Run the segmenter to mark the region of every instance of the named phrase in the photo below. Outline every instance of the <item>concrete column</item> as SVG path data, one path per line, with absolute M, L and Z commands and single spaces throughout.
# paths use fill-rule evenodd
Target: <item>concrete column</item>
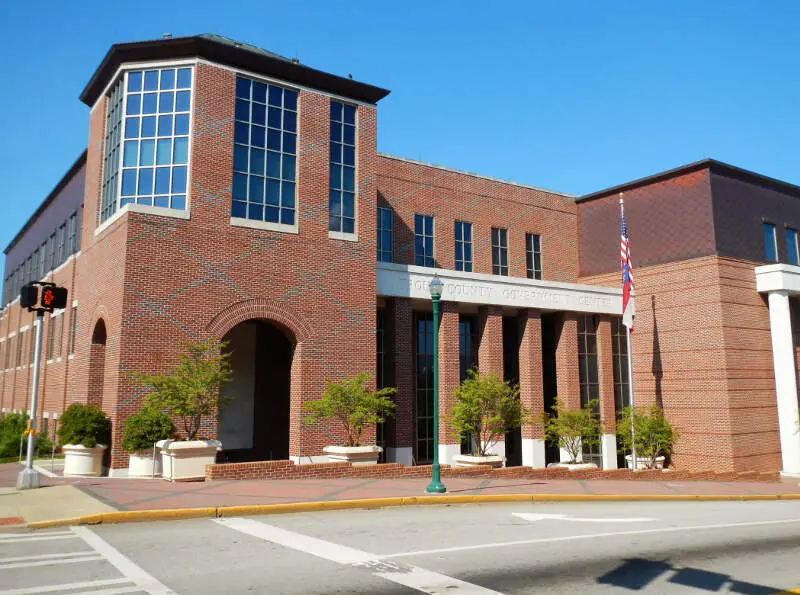
M 390 333 L 392 384 L 397 390 L 395 397 L 396 408 L 394 416 L 388 417 L 386 431 L 386 462 L 396 462 L 411 466 L 413 458 L 415 391 L 413 356 L 414 351 L 413 312 L 410 298 L 393 298 L 387 309 L 387 320 Z
M 611 319 L 607 317 L 599 317 L 597 329 L 598 374 L 600 399 L 600 416 L 603 427 L 601 441 L 602 464 L 604 469 L 617 469 L 616 434 L 616 418 L 614 389 L 612 328 Z
M 556 325 L 556 358 L 557 396 L 562 407 L 575 410 L 580 408 L 580 385 L 578 353 L 577 314 L 565 311 Z M 560 449 L 560 462 L 569 462 L 569 457 L 564 449 Z M 583 459 L 580 455 L 579 462 Z
M 768 297 L 775 380 L 781 449 L 783 464 L 783 473 L 793 475 L 800 474 L 800 430 L 798 426 L 798 403 L 797 380 L 788 291 L 774 291 Z
M 502 380 L 504 376 L 503 363 L 502 309 L 495 306 L 480 306 L 477 321 L 478 363 L 478 369 L 481 374 L 493 373 Z M 505 456 L 505 446 L 504 437 L 501 436 L 496 444 L 491 447 L 491 451 L 500 456 Z
M 439 458 L 441 464 L 453 464 L 453 457 L 460 454 L 460 437 L 453 431 L 448 419 L 451 411 L 456 402 L 455 393 L 460 383 L 460 356 L 458 304 L 454 302 L 441 302 L 440 307 L 441 312 L 438 338 L 439 358 Z
M 519 318 L 520 329 L 519 336 L 519 377 L 520 399 L 523 405 L 530 410 L 533 418 L 532 423 L 524 425 L 522 429 L 522 465 L 541 469 L 546 466 L 545 457 L 545 443 L 543 429 L 540 418 L 544 410 L 541 315 L 538 310 L 526 309 L 521 311 Z

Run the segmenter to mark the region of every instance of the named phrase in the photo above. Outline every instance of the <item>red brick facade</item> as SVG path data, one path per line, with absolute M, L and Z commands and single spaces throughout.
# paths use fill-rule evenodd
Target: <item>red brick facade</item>
M 128 456 L 118 447 L 124 420 L 141 407 L 144 391 L 131 380 L 131 373 L 165 371 L 175 364 L 183 342 L 224 337 L 239 324 L 258 319 L 280 329 L 291 343 L 288 451 L 293 460 L 314 462 L 337 437 L 335 428 L 302 424 L 302 404 L 321 395 L 327 382 L 363 372 L 376 375 L 376 306 L 385 309 L 384 384 L 396 387 L 397 413 L 385 425 L 386 453 L 413 452 L 419 435 L 417 333 L 415 313 L 430 312 L 430 300 L 377 294 L 376 208 L 392 209 L 392 263 L 414 266 L 416 214 L 433 215 L 435 267 L 455 270 L 455 222 L 472 224 L 473 274 L 492 274 L 491 228 L 508 229 L 508 277 L 527 278 L 526 233 L 541 236 L 542 283 L 524 282 L 547 291 L 561 283 L 619 287 L 618 193 L 601 193 L 580 199 L 377 153 L 377 107 L 366 100 L 357 103 L 356 235 L 340 240 L 328 232 L 330 108 L 331 93 L 299 86 L 296 233 L 246 226 L 231 221 L 236 69 L 200 60 L 195 66 L 187 212 L 168 213 L 125 211 L 98 226 L 107 99 L 101 96 L 90 111 L 80 251 L 46 278 L 70 289 L 70 306 L 44 323 L 45 351 L 52 354 L 42 368 L 39 414 L 60 414 L 73 401 L 100 405 L 112 419 L 111 468 L 125 468 Z M 637 319 L 632 341 L 636 405 L 660 404 L 682 434 L 671 463 L 682 471 L 773 472 L 781 468 L 768 309 L 755 288 L 755 240 L 749 235 L 739 248 L 730 237 L 720 240 L 715 217 L 724 211 L 712 189 L 729 187 L 741 200 L 748 192 L 707 168 L 697 168 L 625 188 L 636 284 Z M 574 409 L 582 403 L 578 345 L 579 311 L 554 306 L 547 309 L 442 301 L 439 331 L 439 443 L 453 446 L 461 441 L 446 422 L 461 375 L 460 319 L 474 321 L 477 367 L 502 377 L 514 366 L 504 358 L 513 353 L 522 401 L 538 420 L 521 428 L 524 441 L 544 437 L 538 418 L 554 395 L 547 375 L 552 372 L 561 404 Z M 33 317 L 13 301 L 0 312 L 0 405 L 5 411 L 29 408 Z M 615 431 L 613 319 L 608 312 L 596 314 L 597 375 L 601 415 L 608 434 Z M 313 464 L 300 473 L 288 462 L 273 462 L 252 472 L 271 477 L 294 472 L 314 476 Z M 504 350 L 504 318 L 518 327 L 516 350 Z M 201 436 L 216 438 L 219 424 L 214 416 L 204 421 Z M 221 466 L 212 478 L 234 477 L 241 468 Z M 548 373 L 543 362 L 551 354 L 555 364 Z M 395 465 L 373 473 L 399 474 Z M 736 227 L 730 217 L 720 215 L 725 226 Z

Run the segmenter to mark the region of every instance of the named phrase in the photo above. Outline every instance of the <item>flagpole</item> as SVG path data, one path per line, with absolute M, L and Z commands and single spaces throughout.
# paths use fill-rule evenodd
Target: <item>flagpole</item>
M 634 423 L 635 415 L 634 392 L 632 365 L 632 355 L 630 335 L 630 326 L 624 325 L 626 330 L 627 361 L 629 385 L 629 405 L 631 417 L 630 421 L 631 429 L 631 457 L 632 469 L 635 473 L 637 469 L 637 456 L 635 442 L 635 430 Z M 621 213 L 621 217 L 624 221 L 624 207 L 623 194 L 621 191 L 619 200 Z

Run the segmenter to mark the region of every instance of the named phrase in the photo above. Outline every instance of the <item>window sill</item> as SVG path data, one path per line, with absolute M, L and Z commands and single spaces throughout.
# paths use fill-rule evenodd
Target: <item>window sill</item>
M 230 226 L 249 228 L 252 229 L 272 231 L 295 234 L 299 234 L 299 226 L 296 224 L 292 225 L 269 222 L 236 217 L 230 217 Z
M 329 239 L 341 240 L 344 241 L 357 242 L 358 238 L 357 234 L 353 233 L 338 232 L 334 231 L 329 231 L 328 234 Z
M 128 212 L 155 215 L 166 217 L 186 220 L 190 219 L 190 213 L 188 209 L 182 210 L 144 205 L 133 203 L 128 203 L 119 209 L 95 229 L 94 236 L 96 237 L 101 234 L 116 221 Z

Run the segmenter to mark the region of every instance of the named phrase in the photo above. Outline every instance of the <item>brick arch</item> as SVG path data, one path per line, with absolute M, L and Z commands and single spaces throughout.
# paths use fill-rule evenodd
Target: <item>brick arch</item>
M 274 301 L 266 299 L 253 299 L 236 303 L 226 308 L 216 315 L 208 325 L 207 330 L 212 334 L 220 339 L 237 325 L 245 321 L 257 319 L 274 323 L 286 330 L 295 343 L 300 343 L 311 336 L 311 329 L 305 320 L 288 307 L 284 305 L 278 305 Z

